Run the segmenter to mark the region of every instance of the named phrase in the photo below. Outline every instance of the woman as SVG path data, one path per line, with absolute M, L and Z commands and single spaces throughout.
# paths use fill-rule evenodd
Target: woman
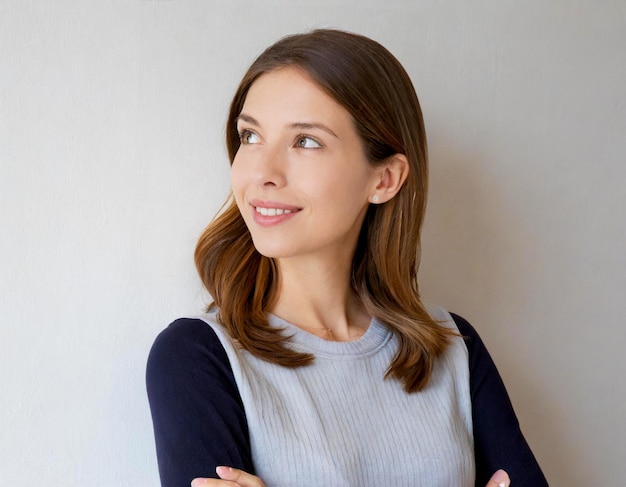
M 149 356 L 147 380 L 163 486 L 194 485 L 287 486 L 340 485 L 441 486 L 508 485 L 507 470 L 516 486 L 546 486 L 545 479 L 523 437 L 501 380 L 478 335 L 465 320 L 440 309 L 426 310 L 419 297 L 416 276 L 427 189 L 427 149 L 421 110 L 411 81 L 399 62 L 381 45 L 365 37 L 334 30 L 321 30 L 284 38 L 266 50 L 249 68 L 232 101 L 227 127 L 233 197 L 200 237 L 195 256 L 198 271 L 214 302 L 205 316 L 175 321 L 157 339 Z

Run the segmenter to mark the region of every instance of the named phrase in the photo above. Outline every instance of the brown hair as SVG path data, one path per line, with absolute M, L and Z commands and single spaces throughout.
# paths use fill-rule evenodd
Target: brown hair
M 364 146 L 367 159 L 373 165 L 383 164 L 393 154 L 404 154 L 409 162 L 409 176 L 395 197 L 383 204 L 369 206 L 361 231 L 353 260 L 352 283 L 353 292 L 368 312 L 386 325 L 399 339 L 399 347 L 386 375 L 402 380 L 406 392 L 418 391 L 428 383 L 436 357 L 444 351 L 453 332 L 437 323 L 430 317 L 420 299 L 416 280 L 420 249 L 420 234 L 427 200 L 427 143 L 420 105 L 409 77 L 397 59 L 380 44 L 363 36 L 336 30 L 316 30 L 308 33 L 285 37 L 264 51 L 253 63 L 243 78 L 232 101 L 226 127 L 227 146 L 231 164 L 241 143 L 235 125 L 251 85 L 261 75 L 288 65 L 304 71 L 324 90 L 350 113 Z M 195 250 L 195 262 L 201 278 L 219 310 L 218 319 L 243 348 L 262 359 L 288 367 L 307 365 L 315 358 L 311 355 L 293 351 L 288 344 L 289 339 L 269 325 L 267 315 L 277 297 L 278 275 L 275 260 L 263 256 L 255 250 L 251 236 L 232 197 L 201 236 Z

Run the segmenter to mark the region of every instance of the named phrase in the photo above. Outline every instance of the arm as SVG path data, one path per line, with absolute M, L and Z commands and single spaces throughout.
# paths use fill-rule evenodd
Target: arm
M 191 483 L 191 487 L 256 487 L 265 487 L 265 484 L 258 478 L 240 470 L 234 469 L 227 467 L 218 467 L 217 472 L 221 480 L 198 478 Z M 510 480 L 506 472 L 502 470 L 498 470 L 491 478 L 485 487 L 510 487 Z
M 459 316 L 451 314 L 461 333 L 465 337 L 469 355 L 470 381 L 474 430 L 476 469 L 476 486 L 484 486 L 493 473 L 500 468 L 506 470 L 516 487 L 542 487 L 548 484 L 520 429 L 519 424 L 505 387 L 493 361 L 478 334 L 468 322 Z
M 148 360 L 146 378 L 148 397 L 150 402 L 161 481 L 163 487 L 177 487 L 189 485 L 195 477 L 217 477 L 215 472 L 218 465 L 228 465 L 253 473 L 247 424 L 243 407 L 227 356 L 215 333 L 209 325 L 198 319 L 182 319 L 174 322 L 158 336 L 151 350 Z

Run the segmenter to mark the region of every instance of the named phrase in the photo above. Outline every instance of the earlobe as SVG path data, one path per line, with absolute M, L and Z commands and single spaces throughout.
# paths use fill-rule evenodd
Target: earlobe
M 388 159 L 379 169 L 378 181 L 374 193 L 375 193 L 371 200 L 375 203 L 383 203 L 393 198 L 398 192 L 408 177 L 409 171 L 409 165 L 408 160 L 404 154 L 395 154 Z

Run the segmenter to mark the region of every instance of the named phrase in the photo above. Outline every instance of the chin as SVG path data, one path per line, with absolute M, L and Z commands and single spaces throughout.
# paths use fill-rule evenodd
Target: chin
M 265 243 L 258 243 L 253 240 L 254 246 L 257 252 L 263 256 L 269 258 L 275 259 L 288 257 L 292 255 L 292 253 L 282 245 L 279 243 L 276 245 Z
M 276 259 L 282 259 L 287 258 L 293 256 L 292 254 L 282 251 L 274 250 L 260 249 L 256 248 L 257 252 L 263 256 L 267 258 Z

